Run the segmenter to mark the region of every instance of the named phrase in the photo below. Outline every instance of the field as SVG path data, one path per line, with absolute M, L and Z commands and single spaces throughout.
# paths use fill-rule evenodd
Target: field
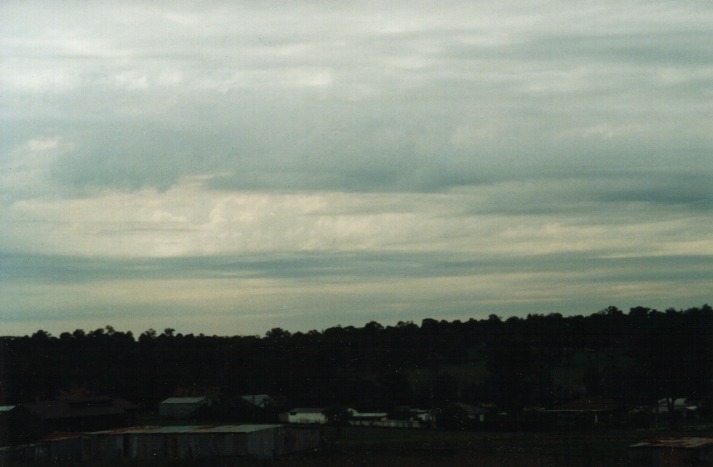
M 320 465 L 351 466 L 366 465 L 398 467 L 403 466 L 435 466 L 439 465 L 460 466 L 491 466 L 506 465 L 510 467 L 531 466 L 582 466 L 593 467 L 642 465 L 632 462 L 628 446 L 642 440 L 657 436 L 712 436 L 713 433 L 654 433 L 643 431 L 584 433 L 487 433 L 381 429 L 351 427 L 342 429 L 341 435 L 330 429 L 326 434 L 331 446 L 322 452 L 309 456 L 278 460 L 277 465 L 315 466 Z

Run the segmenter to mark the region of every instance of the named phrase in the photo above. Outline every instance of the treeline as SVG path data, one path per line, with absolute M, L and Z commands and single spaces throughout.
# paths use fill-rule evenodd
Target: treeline
M 107 327 L 88 332 L 79 330 L 54 336 L 40 330 L 30 336 L 0 338 L 0 405 L 54 398 L 79 390 L 124 397 L 151 409 L 161 400 L 178 393 L 186 395 L 214 391 L 227 396 L 264 393 L 285 398 L 291 406 L 323 406 L 342 403 L 363 410 L 374 409 L 387 410 L 397 405 L 434 406 L 457 400 L 470 403 L 491 402 L 503 407 L 550 406 L 580 397 L 603 396 L 631 404 L 651 404 L 662 397 L 709 399 L 713 393 L 713 308 L 707 305 L 688 309 L 660 311 L 643 307 L 632 308 L 626 313 L 613 306 L 588 316 L 532 315 L 504 319 L 494 315 L 482 320 L 403 322 L 387 327 L 373 321 L 362 327 L 336 326 L 325 330 L 293 333 L 276 327 L 263 336 L 211 336 L 176 333 L 174 329 L 149 330 L 138 336 Z

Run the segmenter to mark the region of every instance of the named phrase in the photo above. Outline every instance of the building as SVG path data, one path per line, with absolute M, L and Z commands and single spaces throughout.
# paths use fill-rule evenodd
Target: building
M 325 412 L 325 408 L 296 408 L 280 415 L 280 419 L 289 423 L 302 424 L 325 424 L 329 421 Z
M 83 438 L 83 458 L 85 462 L 109 462 L 120 459 L 147 460 L 177 460 L 231 458 L 272 459 L 282 455 L 315 450 L 320 447 L 321 434 L 318 428 L 287 427 L 280 425 L 204 425 L 200 426 L 168 426 L 162 427 L 150 426 L 86 433 Z
M 481 423 L 485 422 L 487 415 L 489 411 L 483 407 L 470 405 L 460 402 L 456 402 L 452 404 L 462 411 L 471 422 L 476 422 Z
M 698 408 L 697 404 L 690 401 L 684 398 L 678 398 L 672 401 L 673 419 L 677 421 L 684 421 L 690 419 L 696 419 Z M 654 415 L 659 415 L 663 417 L 670 417 L 669 410 L 669 404 L 667 399 L 660 399 L 658 402 L 658 409 L 654 407 L 653 411 Z
M 350 421 L 383 421 L 388 417 L 388 413 L 384 412 L 359 412 L 353 409 L 348 409 Z
M 187 419 L 196 416 L 199 411 L 204 408 L 209 408 L 213 403 L 212 399 L 206 396 L 201 397 L 173 397 L 166 399 L 159 404 L 159 416 L 163 418 L 178 419 Z
M 438 410 L 434 410 L 414 408 L 406 406 L 396 406 L 393 411 L 390 418 L 397 420 L 403 420 L 421 423 L 426 425 L 435 423 Z

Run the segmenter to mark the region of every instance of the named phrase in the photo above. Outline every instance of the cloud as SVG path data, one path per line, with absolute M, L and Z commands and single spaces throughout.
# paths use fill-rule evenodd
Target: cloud
M 87 324 L 119 312 L 140 319 L 139 307 L 153 310 L 142 323 L 154 325 L 175 309 L 185 323 L 200 326 L 187 310 L 205 303 L 207 320 L 229 319 L 231 305 L 248 303 L 270 319 L 241 305 L 242 325 L 255 329 L 281 319 L 314 323 L 335 308 L 350 322 L 381 314 L 406 318 L 438 309 L 448 316 L 463 316 L 477 304 L 493 309 L 594 311 L 597 293 L 632 301 L 637 294 L 672 301 L 702 300 L 701 266 L 712 255 L 710 242 L 713 117 L 710 107 L 713 69 L 706 54 L 713 46 L 709 32 L 713 10 L 699 1 L 572 4 L 560 1 L 541 4 L 518 0 L 492 2 L 358 3 L 293 2 L 279 7 L 237 1 L 60 5 L 53 2 L 10 0 L 0 6 L 0 251 L 4 256 L 5 305 L 19 328 L 68 314 Z M 263 292 L 234 292 L 235 288 L 256 287 Z M 291 302 L 295 315 L 282 311 Z M 84 306 L 73 297 L 89 297 Z
M 307 252 L 272 256 L 244 255 L 153 260 L 87 259 L 52 256 L 5 255 L 0 258 L 1 288 L 4 303 L 2 317 L 8 329 L 29 332 L 39 323 L 52 333 L 82 327 L 91 329 L 109 324 L 138 332 L 150 328 L 174 327 L 189 332 L 260 334 L 277 324 L 291 330 L 323 329 L 336 324 L 362 325 L 374 318 L 386 324 L 428 317 L 452 319 L 486 316 L 491 313 L 508 315 L 517 314 L 580 311 L 584 305 L 590 313 L 616 302 L 620 307 L 641 305 L 667 308 L 673 300 L 680 300 L 681 289 L 688 294 L 683 306 L 696 306 L 706 299 L 706 284 L 710 282 L 712 255 L 604 258 L 584 253 L 510 257 L 504 260 L 496 256 L 402 252 L 367 253 L 361 252 Z
M 320 251 L 381 251 L 397 249 L 419 251 L 476 251 L 501 255 L 563 251 L 590 251 L 633 252 L 645 247 L 647 254 L 670 250 L 674 244 L 679 251 L 693 254 L 711 250 L 698 245 L 705 240 L 705 228 L 710 216 L 710 193 L 700 178 L 684 177 L 680 181 L 688 186 L 688 192 L 678 190 L 676 180 L 654 190 L 641 180 L 548 180 L 500 183 L 442 193 L 377 194 L 332 192 L 297 193 L 241 192 L 206 190 L 202 184 L 211 177 L 190 179 L 163 192 L 151 189 L 125 193 L 111 191 L 84 198 L 19 200 L 3 209 L 7 225 L 0 239 L 21 251 L 58 254 L 72 253 L 84 256 L 162 257 L 260 252 Z M 691 246 L 667 234 L 670 229 L 691 232 Z
M 3 85 L 11 111 L 7 134 L 24 124 L 22 99 L 35 102 L 33 124 L 56 131 L 77 144 L 74 152 L 63 154 L 52 169 L 53 181 L 66 190 L 83 192 L 104 188 L 135 190 L 150 187 L 165 189 L 188 175 L 222 172 L 216 186 L 235 190 L 432 191 L 502 179 L 524 179 L 567 166 L 571 175 L 588 169 L 584 156 L 622 169 L 645 159 L 667 159 L 670 151 L 695 139 L 710 147 L 710 126 L 700 124 L 713 71 L 700 53 L 706 50 L 705 11 L 692 15 L 680 7 L 656 2 L 631 8 L 529 8 L 519 1 L 501 6 L 424 5 L 423 11 L 397 4 L 388 8 L 320 7 L 300 5 L 276 11 L 242 5 L 215 4 L 205 8 L 186 3 L 167 8 L 128 3 L 122 8 L 87 6 L 83 17 L 70 10 L 49 9 L 25 30 L 11 28 L 4 76 L 16 77 Z M 27 7 L 13 2 L 7 12 L 18 15 Z M 84 21 L 101 13 L 101 23 Z M 691 156 L 679 153 L 685 164 Z

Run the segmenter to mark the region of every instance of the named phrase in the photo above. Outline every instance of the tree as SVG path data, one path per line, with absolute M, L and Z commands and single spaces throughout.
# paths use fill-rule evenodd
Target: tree
M 265 337 L 272 340 L 277 340 L 289 338 L 291 336 L 290 332 L 278 327 L 276 327 L 266 332 Z

